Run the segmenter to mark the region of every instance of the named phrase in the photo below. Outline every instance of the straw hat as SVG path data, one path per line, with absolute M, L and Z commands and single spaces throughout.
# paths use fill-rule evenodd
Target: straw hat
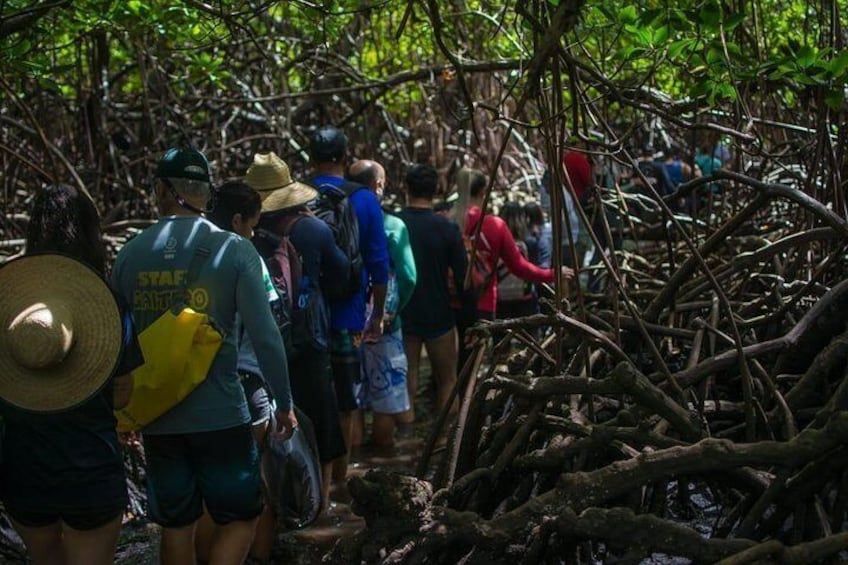
M 112 375 L 120 358 L 123 339 L 122 317 L 114 296 L 106 283 L 93 269 L 69 257 L 55 254 L 39 254 L 20 257 L 0 266 L 0 352 L 0 398 L 21 409 L 39 412 L 53 412 L 69 409 L 82 403 L 98 392 Z
M 259 153 L 254 156 L 254 162 L 248 170 L 244 181 L 261 195 L 262 203 L 262 212 L 270 212 L 285 209 L 304 204 L 314 199 L 318 196 L 317 190 L 310 186 L 292 179 L 288 165 L 275 154 L 276 153 Z

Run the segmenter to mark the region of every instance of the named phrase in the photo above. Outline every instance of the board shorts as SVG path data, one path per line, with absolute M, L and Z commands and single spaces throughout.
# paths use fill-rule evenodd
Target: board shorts
M 177 528 L 190 525 L 201 517 L 205 505 L 213 521 L 220 526 L 237 521 L 250 521 L 263 511 L 263 499 L 260 469 L 260 456 L 250 423 L 232 428 L 205 432 L 177 434 L 144 434 L 143 438 L 147 465 L 147 488 L 150 519 L 162 527 Z
M 331 330 L 330 350 L 330 360 L 337 401 L 338 411 L 343 413 L 355 411 L 359 408 L 357 396 L 357 386 L 361 381 L 360 355 L 357 341 L 361 332 L 354 332 L 347 330 L 335 330 Z
M 15 522 L 27 528 L 39 528 L 48 526 L 62 520 L 66 525 L 75 530 L 82 531 L 94 530 L 103 526 L 122 516 L 126 507 L 126 503 L 115 503 L 111 508 L 71 511 L 42 512 L 29 510 L 24 507 L 19 507 L 13 503 L 5 502 L 5 510 Z
M 361 345 L 362 386 L 360 388 L 360 406 L 369 407 L 377 414 L 398 414 L 409 410 L 410 406 L 407 385 L 408 364 L 404 349 L 402 331 L 399 329 L 393 332 L 384 333 L 377 342 L 366 342 Z

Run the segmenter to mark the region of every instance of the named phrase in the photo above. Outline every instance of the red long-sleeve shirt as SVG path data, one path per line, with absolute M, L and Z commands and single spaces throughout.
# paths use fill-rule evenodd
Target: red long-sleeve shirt
M 540 268 L 523 257 L 506 223 L 499 216 L 485 215 L 483 221 L 482 232 L 491 249 L 489 257 L 491 272 L 496 273 L 498 261 L 502 260 L 510 272 L 522 279 L 535 282 L 554 282 L 554 273 L 553 269 Z M 479 300 L 477 307 L 480 312 L 495 312 L 497 301 L 497 276 L 493 276 Z M 467 211 L 466 236 L 474 235 L 481 213 L 480 207 L 472 206 Z M 478 251 L 483 243 L 477 243 Z
M 568 150 L 562 155 L 562 163 L 568 174 L 578 200 L 582 200 L 584 194 L 586 190 L 592 183 L 592 178 L 593 174 L 592 165 L 589 159 L 585 154 L 575 151 Z

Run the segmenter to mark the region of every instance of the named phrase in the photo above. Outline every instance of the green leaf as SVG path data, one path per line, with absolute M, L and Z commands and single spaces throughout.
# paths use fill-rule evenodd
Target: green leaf
M 713 46 L 714 47 L 710 47 L 707 53 L 706 58 L 707 63 L 712 66 L 717 65 L 723 64 L 724 60 L 724 55 L 722 51 L 717 47 Z
M 13 58 L 22 56 L 29 52 L 32 46 L 31 42 L 25 39 L 21 41 L 14 44 L 10 50 L 10 54 Z
M 731 15 L 724 23 L 724 28 L 729 31 L 735 28 L 745 20 L 745 12 L 741 12 Z
M 721 23 L 721 12 L 718 6 L 711 2 L 707 2 L 701 9 L 699 13 L 699 20 L 707 29 L 718 30 Z
M 622 9 L 619 13 L 619 21 L 622 23 L 632 23 L 638 21 L 638 15 L 636 6 L 630 5 Z
M 825 97 L 825 102 L 833 111 L 838 112 L 842 107 L 845 103 L 845 95 L 841 88 L 836 88 L 828 91 Z
M 555 7 L 557 7 L 560 5 L 560 1 L 562 0 L 548 0 L 548 3 Z
M 828 64 L 828 67 L 834 78 L 838 78 L 845 74 L 848 69 L 848 50 L 843 50 L 836 55 Z
M 625 60 L 634 59 L 639 57 L 643 55 L 646 51 L 645 47 L 635 46 L 627 46 L 620 51 L 620 57 Z
M 669 35 L 669 30 L 668 26 L 662 26 L 656 29 L 655 29 L 652 35 L 652 41 L 653 45 L 657 45 L 664 42 L 668 39 Z
M 796 62 L 800 67 L 805 68 L 810 66 L 815 63 L 817 58 L 817 54 L 813 47 L 807 45 L 803 45 L 798 51 L 796 55 Z
M 693 44 L 693 41 L 688 39 L 683 39 L 671 43 L 668 48 L 668 53 L 670 58 L 675 59 L 679 58 L 683 52 L 690 50 Z

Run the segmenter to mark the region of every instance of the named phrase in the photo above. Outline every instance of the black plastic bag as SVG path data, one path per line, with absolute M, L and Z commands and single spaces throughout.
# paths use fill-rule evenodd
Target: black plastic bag
M 322 483 L 321 470 L 314 430 L 310 420 L 303 412 L 295 408 L 298 425 L 290 439 L 281 441 L 272 434 L 268 434 L 266 455 L 263 459 L 264 474 L 267 482 L 269 502 L 275 510 L 278 522 L 286 529 L 295 529 L 304 527 L 310 524 L 318 517 L 322 504 L 321 487 Z M 276 426 L 273 416 L 271 426 Z

